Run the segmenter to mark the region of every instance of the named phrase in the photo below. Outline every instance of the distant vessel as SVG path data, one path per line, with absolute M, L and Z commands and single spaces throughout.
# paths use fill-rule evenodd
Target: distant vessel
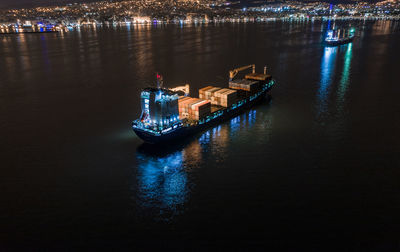
M 19 24 L 13 25 L 0 25 L 0 34 L 13 34 L 32 33 L 55 33 L 60 31 L 63 30 L 62 27 L 54 25 L 45 25 L 39 24 L 33 25 L 29 23 L 30 24 L 26 24 L 20 25 Z
M 325 38 L 325 44 L 328 46 L 335 46 L 352 42 L 354 38 L 355 30 L 356 29 L 352 28 L 348 30 L 344 29 L 342 30 L 340 29 L 336 30 L 334 29 L 328 30 Z
M 234 69 L 230 71 L 229 88 L 225 88 L 208 86 L 199 90 L 199 98 L 195 98 L 187 96 L 188 86 L 181 88 L 186 92 L 176 91 L 179 89 L 167 89 L 162 87 L 162 77 L 157 74 L 157 87 L 151 87 L 143 89 L 141 93 L 141 104 L 142 112 L 140 118 L 132 122 L 132 128 L 137 135 L 146 142 L 154 144 L 169 142 L 193 134 L 237 115 L 261 101 L 274 85 L 275 83 L 271 75 L 266 74 L 266 66 L 263 74 L 255 73 L 255 64 Z M 233 80 L 237 73 L 252 67 L 252 73 L 245 75 L 245 79 Z

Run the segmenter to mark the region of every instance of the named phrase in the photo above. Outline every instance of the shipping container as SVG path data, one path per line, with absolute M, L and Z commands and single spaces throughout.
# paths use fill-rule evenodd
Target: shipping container
M 215 92 L 221 89 L 222 88 L 216 87 L 212 87 L 214 88 L 211 88 L 205 91 L 204 94 L 204 99 L 209 100 L 211 100 L 211 98 Z
M 228 90 L 226 91 L 220 95 L 220 101 L 219 105 L 225 107 L 229 107 L 233 104 L 236 103 L 237 99 L 237 91 L 235 90 Z
M 189 97 L 188 99 L 182 99 L 179 103 L 179 114 L 181 119 L 186 118 L 197 120 L 199 120 L 203 118 L 211 113 L 211 105 L 210 101 L 204 100 L 202 99 Z
M 188 104 L 193 103 L 198 98 L 187 97 L 179 100 L 178 104 L 179 110 L 179 115 L 181 119 L 190 117 L 189 116 L 189 109 Z
M 237 98 L 236 94 L 236 90 L 228 89 L 229 88 L 225 88 L 215 92 L 214 95 L 211 100 L 213 105 L 217 105 L 221 106 L 228 107 L 235 103 Z
M 245 74 L 245 79 L 251 80 L 264 81 L 269 80 L 271 79 L 271 75 L 256 73 L 251 73 L 246 75 Z
M 205 92 L 206 91 L 212 88 L 215 88 L 212 86 L 209 86 L 199 89 L 199 94 L 204 94 Z
M 244 79 L 240 80 L 234 80 L 229 82 L 229 87 L 233 89 L 243 90 L 253 93 L 259 90 L 260 86 L 260 85 L 259 81 L 247 80 Z

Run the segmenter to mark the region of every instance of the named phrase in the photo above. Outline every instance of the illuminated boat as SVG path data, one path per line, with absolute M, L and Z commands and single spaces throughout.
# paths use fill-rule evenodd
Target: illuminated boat
M 230 71 L 230 77 L 229 88 L 205 87 L 203 94 L 200 90 L 200 98 L 192 98 L 183 95 L 184 93 L 175 89 L 162 88 L 162 78 L 157 73 L 158 87 L 151 87 L 143 89 L 141 93 L 141 104 L 142 112 L 140 118 L 132 122 L 132 127 L 135 133 L 145 142 L 154 144 L 170 142 L 191 135 L 229 119 L 252 107 L 257 103 L 264 99 L 275 83 L 271 76 L 266 74 L 266 68 L 264 68 L 264 74 L 255 73 L 255 65 L 250 65 Z M 239 80 L 233 80 L 237 73 L 248 68 L 253 68 L 253 72 L 246 75 L 245 79 Z M 188 90 L 188 85 L 184 87 Z
M 325 40 L 325 44 L 328 46 L 336 46 L 349 43 L 353 41 L 355 32 L 355 29 L 353 28 L 349 30 L 343 30 L 337 29 L 339 30 L 331 29 L 333 30 L 328 30 L 327 33 Z

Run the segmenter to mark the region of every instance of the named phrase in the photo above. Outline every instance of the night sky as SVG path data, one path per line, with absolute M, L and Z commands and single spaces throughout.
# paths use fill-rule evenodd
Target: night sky
M 95 0 L 0 0 L 0 8 L 7 8 L 11 7 L 11 8 L 15 7 L 20 8 L 24 7 L 45 6 L 61 4 L 73 3 L 92 2 L 97 1 Z
M 76 3 L 100 1 L 98 0 L 0 0 L 0 8 L 21 8 L 25 7 L 44 6 L 55 5 L 59 4 Z M 243 6 L 251 6 L 253 1 L 254 2 L 261 2 L 258 0 L 241 0 L 242 7 Z M 351 2 L 351 0 L 325 0 L 333 3 L 346 2 Z M 376 0 L 372 0 L 370 1 L 376 2 Z M 236 0 L 231 0 L 234 1 Z

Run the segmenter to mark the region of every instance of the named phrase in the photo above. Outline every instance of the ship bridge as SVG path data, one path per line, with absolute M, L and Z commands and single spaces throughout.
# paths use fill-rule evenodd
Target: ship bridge
M 140 118 L 140 122 L 147 128 L 154 128 L 162 130 L 162 129 L 167 128 L 179 122 L 179 118 L 178 101 L 179 96 L 177 92 L 172 91 L 168 89 L 160 88 L 144 88 L 141 93 L 141 105 L 142 113 Z

